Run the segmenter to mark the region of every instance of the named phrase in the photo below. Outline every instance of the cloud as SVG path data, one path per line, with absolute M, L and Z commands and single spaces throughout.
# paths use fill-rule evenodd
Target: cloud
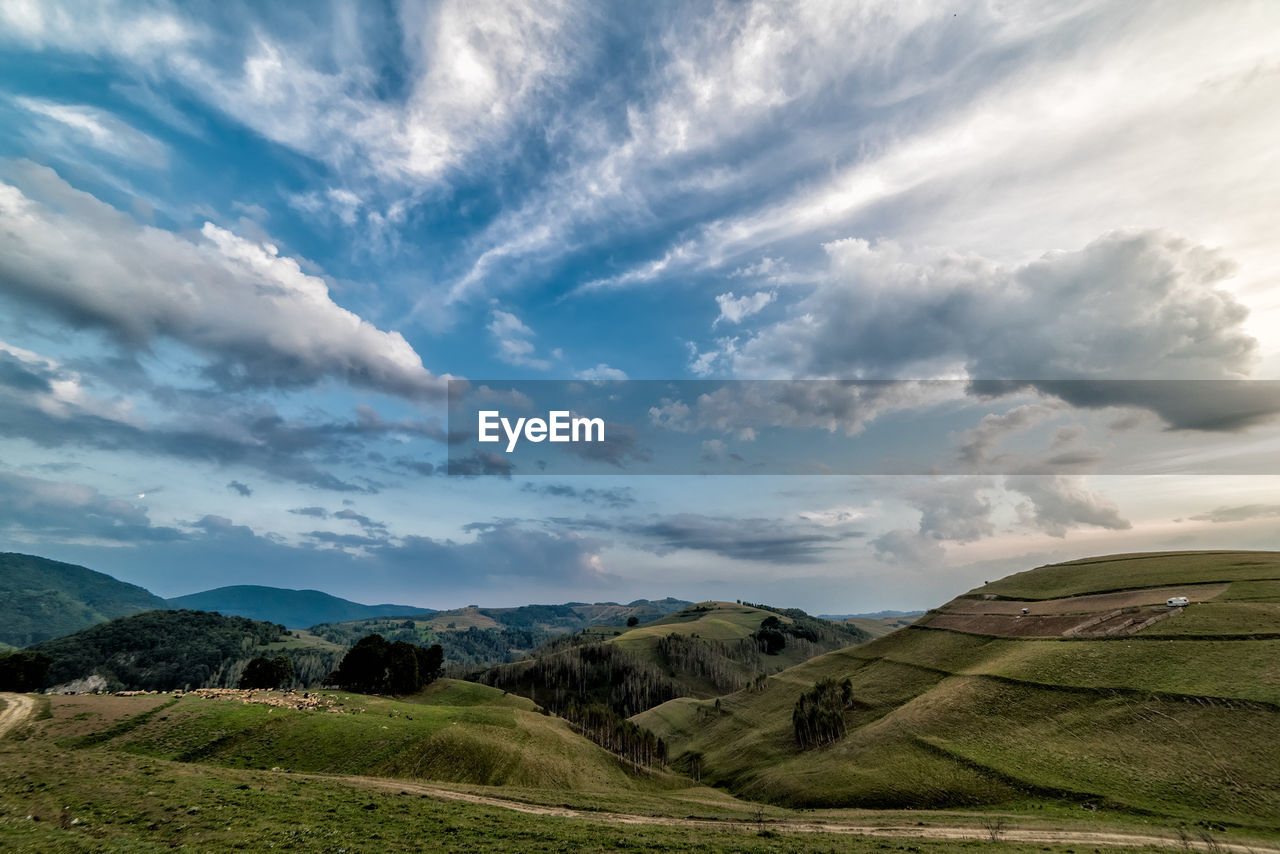
M 497 357 L 507 364 L 543 370 L 548 369 L 551 364 L 548 360 L 539 358 L 534 355 L 535 347 L 531 340 L 536 334 L 511 312 L 495 309 L 491 314 L 487 328 L 498 346 Z
M 330 377 L 350 384 L 416 400 L 443 396 L 445 379 L 427 372 L 417 354 L 398 332 L 385 332 L 333 302 L 324 280 L 304 273 L 296 260 L 279 254 L 274 246 L 248 241 L 207 221 L 195 239 L 139 224 L 88 194 L 73 189 L 48 169 L 25 163 L 16 169 L 29 188 L 46 199 L 40 202 L 14 185 L 0 184 L 0 283 L 6 293 L 41 307 L 76 327 L 101 329 L 127 350 L 143 350 L 165 339 L 179 342 L 208 358 L 207 373 L 225 387 L 302 386 Z
M 144 386 L 138 402 L 102 396 L 98 380 L 34 353 L 0 342 L 0 437 L 24 439 L 41 448 L 83 448 L 181 460 L 191 463 L 246 467 L 262 474 L 325 489 L 352 492 L 376 491 L 376 484 L 347 481 L 320 467 L 365 454 L 365 442 L 377 437 L 416 436 L 438 438 L 434 422 L 384 421 L 359 411 L 356 421 L 288 421 L 264 403 L 239 401 L 234 395 L 186 392 L 165 386 Z M 138 414 L 139 409 L 149 410 L 149 418 Z
M 776 291 L 761 291 L 754 294 L 737 297 L 731 291 L 716 296 L 716 302 L 719 308 L 719 315 L 712 324 L 713 328 L 723 321 L 733 324 L 740 323 L 744 318 L 757 314 L 776 299 Z
M 1030 428 L 1058 414 L 1062 407 L 1057 405 L 1035 404 L 1024 404 L 1003 413 L 992 413 L 983 417 L 978 426 L 963 433 L 956 455 L 963 466 L 979 469 L 993 464 L 998 465 L 1005 456 L 992 457 L 992 452 L 1005 438 Z
M 1082 478 L 1065 475 L 1049 476 L 1009 476 L 1004 479 L 1005 486 L 1026 496 L 1028 501 L 1017 508 L 1023 522 L 1054 537 L 1065 537 L 1069 530 L 1077 527 L 1088 526 L 1112 530 L 1129 530 L 1133 524 L 1120 516 L 1118 507 L 1099 493 L 1088 491 Z
M 111 498 L 86 485 L 41 479 L 0 471 L 0 529 L 9 537 L 20 541 L 122 544 L 169 541 L 183 538 L 184 534 L 175 528 L 153 525 L 145 509 L 123 500 Z
M 47 120 L 44 124 L 44 132 L 60 143 L 64 138 L 85 144 L 119 158 L 136 161 L 155 168 L 165 168 L 169 156 L 167 147 L 158 140 L 138 130 L 110 112 L 86 105 L 60 103 L 37 98 L 17 97 L 13 101 L 22 108 Z
M 232 480 L 227 484 L 227 488 L 232 490 L 242 497 L 250 497 L 253 493 L 253 489 L 247 485 L 236 480 Z
M 462 543 L 414 536 L 406 537 L 394 545 L 385 545 L 370 552 L 388 564 L 420 572 L 424 567 L 435 576 L 465 578 L 474 584 L 494 583 L 503 580 L 526 579 L 551 583 L 594 586 L 614 580 L 605 570 L 600 552 L 604 545 L 601 541 L 572 532 L 529 530 L 513 522 L 476 523 L 467 528 L 476 533 L 474 541 Z
M 1280 517 L 1280 504 L 1252 504 L 1246 505 L 1220 507 L 1208 512 L 1189 517 L 1191 520 L 1215 523 L 1230 523 L 1256 519 Z
M 629 487 L 597 488 L 592 487 L 580 488 L 565 484 L 537 484 L 525 482 L 520 488 L 523 493 L 576 500 L 595 506 L 613 508 L 622 508 L 635 504 L 636 500 Z
M 354 522 L 364 529 L 369 532 L 379 532 L 385 536 L 387 532 L 387 524 L 374 520 L 367 516 L 348 509 L 344 509 L 334 513 L 332 518 L 345 520 Z
M 832 531 L 829 526 L 786 520 L 710 516 L 696 513 L 680 513 L 637 520 L 608 521 L 596 520 L 564 520 L 567 524 L 625 534 L 637 539 L 640 548 L 662 555 L 681 550 L 708 552 L 732 559 L 789 564 L 818 563 L 843 542 L 863 536 L 862 532 L 853 530 Z
M 1075 402 L 1112 390 L 1104 405 L 1132 404 L 1153 409 L 1175 427 L 1207 423 L 1193 401 L 1155 392 L 1156 386 L 1072 383 L 1079 380 L 1240 379 L 1253 367 L 1258 343 L 1242 328 L 1248 310 L 1221 287 L 1235 266 L 1218 252 L 1159 231 L 1108 233 L 1076 251 L 1050 253 L 1028 264 L 1006 266 L 978 256 L 945 253 L 926 260 L 911 260 L 897 244 L 848 239 L 829 245 L 829 278 L 791 306 L 786 318 L 758 328 L 719 347 L 715 363 L 740 376 L 854 377 L 967 376 L 980 379 L 1017 379 L 1025 382 L 992 387 L 1006 392 L 1030 385 Z
M 291 509 L 288 512 L 292 514 L 316 518 L 325 519 L 329 517 L 329 513 L 325 508 L 317 506 L 308 506 Z
M 629 378 L 623 370 L 612 367 L 605 363 L 599 363 L 595 367 L 577 372 L 575 376 L 580 379 L 587 380 L 616 381 L 625 380 Z

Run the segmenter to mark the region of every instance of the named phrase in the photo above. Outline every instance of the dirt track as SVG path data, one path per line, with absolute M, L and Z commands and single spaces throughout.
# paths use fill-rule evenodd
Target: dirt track
M 0 737 L 2 737 L 12 729 L 20 725 L 34 715 L 36 710 L 35 700 L 25 695 L 5 692 L 0 692 L 0 700 L 5 701 L 6 705 L 0 713 Z
M 790 819 L 766 820 L 761 824 L 748 819 L 730 820 L 697 819 L 577 810 L 566 807 L 553 807 L 458 791 L 422 783 L 360 776 L 328 777 L 317 775 L 296 775 L 341 781 L 368 788 L 394 792 L 405 792 L 511 810 L 528 814 L 567 819 L 583 819 L 611 825 L 654 825 L 751 832 L 764 828 L 779 833 L 821 833 L 888 838 L 909 838 L 954 841 L 990 841 L 989 831 L 980 826 L 861 824 L 851 822 Z M 1233 852 L 1237 854 L 1280 854 L 1280 848 L 1216 841 L 1212 842 L 1190 841 L 1187 846 L 1174 837 L 1119 832 L 1008 828 L 1000 832 L 999 841 L 1035 844 L 1068 844 L 1085 846 L 1130 847 L 1150 846 L 1178 850 Z

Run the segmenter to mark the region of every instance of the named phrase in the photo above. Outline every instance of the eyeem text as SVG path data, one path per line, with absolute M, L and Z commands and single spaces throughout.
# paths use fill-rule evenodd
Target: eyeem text
M 517 418 L 513 424 L 510 419 L 501 416 L 498 410 L 480 410 L 478 414 L 478 442 L 501 442 L 500 427 L 507 440 L 506 453 L 513 452 L 520 438 L 536 443 L 546 440 L 553 442 L 604 442 L 604 420 L 600 418 L 574 417 L 568 410 L 549 410 L 547 418 Z

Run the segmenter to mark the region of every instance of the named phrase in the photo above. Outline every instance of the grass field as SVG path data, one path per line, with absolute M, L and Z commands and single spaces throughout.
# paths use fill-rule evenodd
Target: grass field
M 1042 567 L 1011 575 L 970 591 L 970 595 L 994 595 L 1017 599 L 1038 600 L 1092 593 L 1160 586 L 1173 583 L 1183 584 L 1260 579 L 1280 579 L 1280 552 L 1196 551 L 1183 552 L 1141 553 L 1084 559 Z
M 334 692 L 318 693 L 336 700 L 335 711 L 300 711 L 259 703 L 206 699 L 190 695 L 168 703 L 156 714 L 156 695 L 109 699 L 113 706 L 106 714 L 133 725 L 101 743 L 114 750 L 185 762 L 197 761 L 233 767 L 286 768 L 292 771 L 396 777 L 484 785 L 505 785 L 575 789 L 630 789 L 661 784 L 629 774 L 613 756 L 574 733 L 564 720 L 539 713 L 530 701 L 483 686 L 443 679 L 419 695 L 398 700 Z M 53 698 L 56 719 L 46 731 L 65 748 L 85 744 L 81 715 L 101 713 L 100 697 L 71 696 Z M 92 721 L 91 730 L 101 734 L 105 721 Z
M 705 852 L 974 852 L 1074 854 L 1085 849 L 1078 841 L 1053 841 L 1063 834 L 1154 833 L 1169 837 L 1174 827 L 1162 821 L 1079 813 L 1053 808 L 999 814 L 1008 835 L 1030 834 L 1036 841 L 986 839 L 992 818 L 969 812 L 880 814 L 866 811 L 792 811 L 740 801 L 718 791 L 686 782 L 676 788 L 642 783 L 628 787 L 597 777 L 592 785 L 562 788 L 550 778 L 535 787 L 431 786 L 407 779 L 305 774 L 294 768 L 267 769 L 278 753 L 259 741 L 255 752 L 242 756 L 247 767 L 172 759 L 178 736 L 208 745 L 245 720 L 209 712 L 232 702 L 151 696 L 52 698 L 52 716 L 0 741 L 0 849 L 9 852 L 157 852 L 182 848 L 209 853 L 276 850 L 354 854 L 413 851 L 534 852 L 690 851 Z M 314 713 L 326 726 L 309 731 L 313 751 L 341 764 L 340 754 L 366 750 L 367 721 L 385 721 L 382 712 L 412 712 L 426 739 L 439 727 L 424 717 L 444 710 L 461 728 L 489 725 L 457 719 L 461 709 L 475 714 L 528 713 L 524 701 L 478 685 L 445 681 L 404 704 L 356 697 L 367 709 L 359 715 Z M 273 709 L 268 725 L 296 728 L 296 722 Z M 1157 850 L 1136 844 L 1105 848 L 1117 852 Z M 388 743 L 412 743 L 388 727 Z M 968 836 L 965 840 L 931 840 L 928 834 Z M 149 718 L 132 729 L 122 726 L 149 711 Z M 1233 840 L 1240 834 L 1213 830 L 1218 839 Z
M 721 698 L 718 712 L 710 701 L 674 700 L 634 718 L 667 739 L 683 768 L 696 753 L 704 779 L 740 794 L 791 806 L 826 807 L 845 805 L 923 807 L 1057 803 L 1188 821 L 1219 821 L 1257 829 L 1280 827 L 1280 647 L 1278 638 L 1235 639 L 1267 626 L 1279 603 L 1271 577 L 1280 567 L 1276 555 L 1217 553 L 1205 555 L 1140 556 L 1043 568 L 979 588 L 1033 601 L 1133 587 L 1229 580 L 1217 597 L 1136 635 L 1101 639 L 1014 639 L 911 627 L 858 647 L 833 652 L 779 673 L 757 691 L 746 690 Z M 821 678 L 851 679 L 855 705 L 844 714 L 848 734 L 832 745 L 801 752 L 792 734 L 791 711 L 799 695 Z

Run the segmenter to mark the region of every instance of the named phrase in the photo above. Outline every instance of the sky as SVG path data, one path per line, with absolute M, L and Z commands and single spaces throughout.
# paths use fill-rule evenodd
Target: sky
M 531 0 L 516 2 L 202 3 L 0 0 L 0 548 L 80 563 L 169 597 L 233 583 L 319 589 L 355 600 L 442 608 L 645 598 L 744 599 L 832 614 L 932 607 L 989 579 L 1056 560 L 1147 549 L 1280 548 L 1280 393 L 1264 380 L 1280 380 L 1280 144 L 1280 5 L 1268 2 L 769 2 L 608 4 Z M 450 475 L 449 382 L 482 390 L 547 379 L 590 390 L 641 379 L 672 382 L 641 414 L 676 445 L 633 445 L 665 473 L 643 474 L 614 458 L 593 470 L 478 465 Z M 718 474 L 771 448 L 809 452 L 814 469 Z M 853 447 L 920 464 L 884 472 L 836 464 Z M 941 395 L 907 383 L 870 395 L 841 380 L 948 380 Z

